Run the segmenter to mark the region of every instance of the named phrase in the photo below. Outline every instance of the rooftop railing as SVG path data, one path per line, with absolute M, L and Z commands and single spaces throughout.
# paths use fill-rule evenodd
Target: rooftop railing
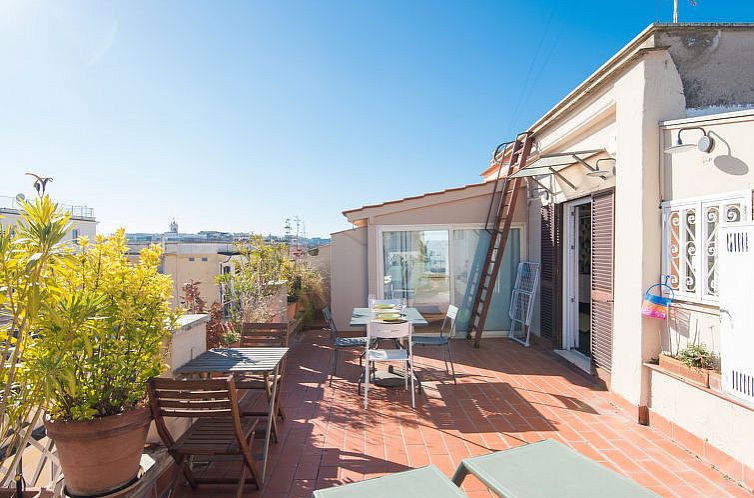
M 94 219 L 94 213 L 93 209 L 83 205 L 61 204 L 59 206 L 69 213 L 72 218 L 85 218 Z M 17 211 L 21 210 L 22 206 L 17 198 L 9 196 L 0 196 L 0 211 L 4 210 Z

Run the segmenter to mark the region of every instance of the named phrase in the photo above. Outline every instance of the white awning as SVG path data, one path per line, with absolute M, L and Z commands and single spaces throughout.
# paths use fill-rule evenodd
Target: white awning
M 567 167 L 577 163 L 582 165 L 592 171 L 597 171 L 597 168 L 591 166 L 585 162 L 585 160 L 599 153 L 605 152 L 605 148 L 592 150 L 556 153 L 542 155 L 532 163 L 523 168 L 511 176 L 511 178 L 520 178 L 531 177 L 554 174 Z

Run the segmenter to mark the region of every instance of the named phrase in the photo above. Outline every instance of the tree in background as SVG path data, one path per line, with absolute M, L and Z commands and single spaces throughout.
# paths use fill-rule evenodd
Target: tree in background
M 236 338 L 232 333 L 229 338 L 226 324 L 224 322 L 224 314 L 222 304 L 215 302 L 210 306 L 209 313 L 209 320 L 206 327 L 206 341 L 208 349 L 218 347 L 235 342 Z
M 202 282 L 191 280 L 182 286 L 181 295 L 181 305 L 186 309 L 187 313 L 196 314 L 201 314 L 206 312 L 206 301 L 201 297 L 199 285 Z
M 229 321 L 236 333 L 240 333 L 242 322 L 266 322 L 283 311 L 275 299 L 284 283 L 290 279 L 293 266 L 288 257 L 288 250 L 286 244 L 266 240 L 260 235 L 252 235 L 248 241 L 235 243 L 235 248 L 238 254 L 232 261 L 232 271 L 216 277 L 223 289 L 223 305 L 227 311 Z

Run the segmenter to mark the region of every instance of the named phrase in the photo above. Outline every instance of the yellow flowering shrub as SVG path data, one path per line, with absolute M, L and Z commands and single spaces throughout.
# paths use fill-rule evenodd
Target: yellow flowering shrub
M 98 236 L 94 242 L 81 238 L 79 251 L 72 254 L 58 270 L 58 297 L 43 305 L 40 315 L 40 325 L 37 343 L 30 353 L 30 369 L 42 389 L 47 410 L 55 420 L 84 420 L 121 413 L 137 406 L 144 400 L 147 380 L 160 374 L 164 366 L 162 355 L 164 344 L 174 326 L 177 316 L 169 306 L 172 290 L 171 277 L 158 273 L 162 248 L 156 244 L 142 250 L 138 263 L 129 261 L 124 230 L 120 229 L 111 237 Z

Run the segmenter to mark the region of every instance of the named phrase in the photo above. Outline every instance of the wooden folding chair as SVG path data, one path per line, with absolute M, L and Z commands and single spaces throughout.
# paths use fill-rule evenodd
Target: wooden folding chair
M 199 484 L 237 484 L 236 498 L 242 497 L 245 484 L 254 483 L 259 490 L 262 484 L 252 457 L 251 446 L 258 422 L 257 418 L 241 417 L 236 389 L 232 377 L 211 379 L 189 380 L 177 380 L 162 378 L 151 379 L 148 383 L 151 410 L 159 435 L 188 483 L 195 490 Z M 191 455 L 210 457 L 231 455 L 241 457 L 241 471 L 238 479 L 226 478 L 196 477 L 190 468 L 189 459 Z M 184 434 L 175 439 L 165 424 L 164 417 L 192 418 L 196 420 Z M 247 470 L 252 475 L 246 479 Z
M 258 323 L 248 322 L 242 324 L 242 329 L 240 337 L 240 347 L 244 348 L 259 347 L 287 347 L 289 332 L 287 323 Z M 265 390 L 268 402 L 271 402 L 272 386 L 268 375 L 256 376 L 248 374 L 236 375 L 236 388 L 247 391 L 244 395 L 241 404 L 241 411 L 243 416 L 267 417 L 267 411 L 253 410 L 253 401 L 248 391 Z M 284 420 L 285 414 L 280 402 L 280 396 L 285 365 L 285 361 L 280 365 L 275 403 L 277 407 L 277 416 Z M 273 420 L 272 433 L 272 440 L 278 442 L 277 417 Z

